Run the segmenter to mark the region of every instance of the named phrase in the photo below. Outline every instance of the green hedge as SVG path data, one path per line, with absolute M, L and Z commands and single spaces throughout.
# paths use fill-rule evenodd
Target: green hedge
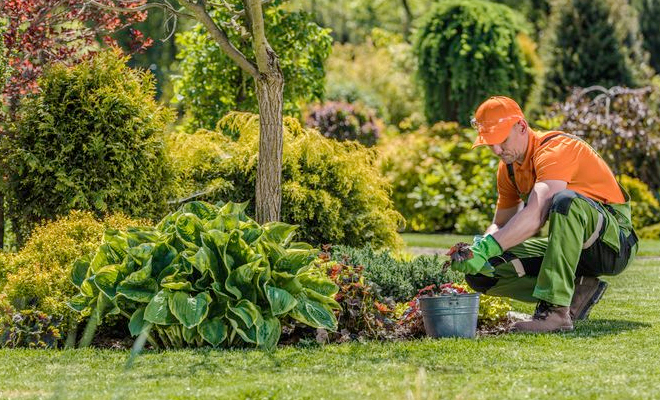
M 619 177 L 619 181 L 629 194 L 631 198 L 632 220 L 634 228 L 638 230 L 654 224 L 660 221 L 660 204 L 653 193 L 645 183 L 638 179 L 624 175 Z
M 156 218 L 166 211 L 169 194 L 170 172 L 164 149 L 162 134 L 166 124 L 172 121 L 173 114 L 154 100 L 154 80 L 151 74 L 128 68 L 126 64 L 127 58 L 119 55 L 118 51 L 108 51 L 72 67 L 57 64 L 48 70 L 39 81 L 40 93 L 21 104 L 15 137 L 5 143 L 9 152 L 9 214 L 16 223 L 14 227 L 25 237 L 33 225 L 43 219 L 53 219 L 73 209 L 90 210 L 99 218 L 105 213 L 120 211 L 132 216 Z
M 439 123 L 430 128 L 423 128 L 415 132 L 395 137 L 379 146 L 381 157 L 381 168 L 392 184 L 393 188 L 392 198 L 396 208 L 407 221 L 406 230 L 418 232 L 452 231 L 464 234 L 481 233 L 491 222 L 497 195 L 495 183 L 497 161 L 488 148 L 471 149 L 472 137 L 468 131 L 460 129 L 456 123 Z
M 354 142 L 340 142 L 325 138 L 315 131 L 303 129 L 295 118 L 284 118 L 284 134 L 281 219 L 285 222 L 300 225 L 299 238 L 315 245 L 330 243 L 362 246 L 369 243 L 376 247 L 399 247 L 402 243 L 396 231 L 403 221 L 399 213 L 395 211 L 389 196 L 390 184 L 381 176 L 376 164 L 376 152 Z M 169 149 L 178 178 L 179 198 L 187 198 L 197 194 L 196 198 L 214 202 L 219 200 L 236 202 L 249 201 L 248 214 L 254 210 L 259 124 L 258 116 L 247 113 L 231 113 L 219 122 L 221 133 L 201 130 L 194 134 L 173 134 L 168 139 Z
M 528 64 L 529 56 L 525 56 L 518 41 L 518 35 L 527 31 L 527 23 L 523 16 L 506 6 L 482 0 L 446 0 L 438 3 L 421 22 L 415 42 L 415 51 L 418 57 L 418 77 L 424 92 L 426 117 L 431 124 L 441 120 L 458 121 L 465 125 L 469 123 L 472 113 L 483 100 L 494 94 L 511 96 L 524 106 L 535 81 L 533 66 Z

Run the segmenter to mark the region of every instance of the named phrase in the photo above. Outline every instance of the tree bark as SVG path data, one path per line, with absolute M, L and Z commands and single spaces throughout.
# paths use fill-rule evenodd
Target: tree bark
M 404 12 L 403 31 L 404 41 L 409 42 L 413 16 L 412 12 L 407 0 L 401 0 Z
M 260 119 L 259 152 L 256 188 L 256 221 L 262 223 L 280 220 L 281 202 L 281 182 L 283 151 L 283 118 L 282 113 L 284 78 L 276 55 L 270 48 L 268 52 L 269 58 L 270 73 L 262 74 L 256 81 L 257 95 Z

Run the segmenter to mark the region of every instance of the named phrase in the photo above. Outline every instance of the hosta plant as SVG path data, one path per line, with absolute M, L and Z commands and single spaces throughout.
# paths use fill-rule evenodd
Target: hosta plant
M 120 314 L 129 319 L 129 329 L 133 336 L 147 331 L 153 346 L 176 347 L 210 345 L 215 346 L 248 344 L 267 349 L 277 346 L 281 332 L 281 319 L 289 317 L 312 327 L 335 331 L 338 323 L 332 311 L 340 306 L 333 298 L 339 288 L 327 278 L 309 269 L 318 252 L 306 243 L 292 242 L 296 226 L 277 222 L 260 225 L 245 215 L 246 203 L 228 203 L 221 207 L 202 202 L 190 202 L 166 217 L 154 228 L 130 228 L 126 231 L 107 230 L 103 243 L 94 254 L 76 261 L 71 279 L 81 292 L 68 302 L 72 308 L 99 321 L 107 314 Z

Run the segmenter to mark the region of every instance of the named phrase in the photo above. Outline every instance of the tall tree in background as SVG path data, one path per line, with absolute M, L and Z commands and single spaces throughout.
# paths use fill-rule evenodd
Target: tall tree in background
M 6 19 L 7 25 L 2 37 L 11 70 L 8 82 L 2 92 L 2 106 L 0 110 L 0 137 L 11 136 L 11 124 L 21 98 L 38 90 L 37 80 L 46 65 L 52 62 L 64 62 L 71 65 L 99 47 L 97 40 L 101 39 L 108 43 L 114 43 L 108 35 L 135 22 L 143 20 L 146 16 L 145 12 L 122 13 L 115 11 L 101 11 L 87 6 L 84 0 L 0 0 L 0 16 Z M 133 31 L 131 46 L 137 49 L 149 44 L 138 31 Z M 132 8 L 140 6 L 145 0 L 122 0 L 125 7 Z M 0 181 L 0 217 L 4 211 L 4 183 Z M 4 219 L 0 218 L 0 248 L 4 247 Z M 0 170 L 6 170 L 2 162 L 5 156 L 0 154 Z
M 283 137 L 283 100 L 284 78 L 278 55 L 273 49 L 267 38 L 264 20 L 264 7 L 281 5 L 282 0 L 227 0 L 220 3 L 188 0 L 178 0 L 183 9 L 176 9 L 166 0 L 154 0 L 132 10 L 139 11 L 151 8 L 159 8 L 167 10 L 172 16 L 193 18 L 204 26 L 209 36 L 232 61 L 253 79 L 260 119 L 259 155 L 256 188 L 256 201 L 255 208 L 257 221 L 261 223 L 279 220 L 281 207 L 281 184 Z M 229 39 L 228 29 L 237 30 L 250 45 L 250 53 L 239 50 L 238 43 Z M 115 7 L 110 7 L 96 0 L 88 0 L 88 4 L 104 9 L 126 12 L 132 9 L 124 7 L 124 0 L 115 0 Z M 219 10 L 225 10 L 227 17 L 217 22 L 212 16 Z
M 547 65 L 543 98 L 548 102 L 565 99 L 572 87 L 586 87 L 597 85 L 606 87 L 619 86 L 634 87 L 643 84 L 648 74 L 648 67 L 641 45 L 641 40 L 634 11 L 627 2 L 619 2 L 612 0 L 561 0 L 554 5 L 548 42 L 542 46 L 546 51 Z

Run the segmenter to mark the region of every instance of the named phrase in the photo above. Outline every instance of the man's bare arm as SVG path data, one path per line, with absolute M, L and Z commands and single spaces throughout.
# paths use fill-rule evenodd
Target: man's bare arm
M 514 215 L 503 227 L 492 234 L 493 238 L 500 244 L 502 250 L 506 250 L 518 244 L 531 237 L 542 227 L 546 220 L 553 196 L 560 191 L 566 189 L 567 182 L 558 180 L 547 180 L 535 184 L 530 195 L 528 204 L 519 212 Z
M 484 235 L 492 234 L 496 232 L 504 226 L 515 214 L 523 209 L 524 204 L 521 202 L 517 206 L 509 208 L 503 209 L 496 209 L 494 218 L 492 223 L 486 230 Z

